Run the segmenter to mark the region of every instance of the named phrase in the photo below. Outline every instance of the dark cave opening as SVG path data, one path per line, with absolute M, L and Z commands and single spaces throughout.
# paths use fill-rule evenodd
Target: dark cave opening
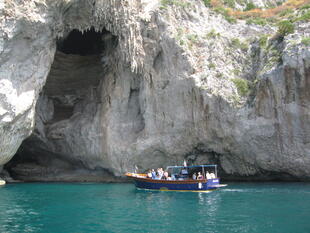
M 88 171 L 88 167 L 80 159 L 81 155 L 68 148 L 71 142 L 67 137 L 72 137 L 72 134 L 76 134 L 73 122 L 79 127 L 87 119 L 91 119 L 96 112 L 97 106 L 101 99 L 100 84 L 110 70 L 110 58 L 116 49 L 117 43 L 117 37 L 113 35 L 105 29 L 99 32 L 92 29 L 83 32 L 73 29 L 65 38 L 61 38 L 56 42 L 57 48 L 54 59 L 45 84 L 36 105 L 36 110 L 35 127 L 32 134 L 23 142 L 16 154 L 10 162 L 5 165 L 5 168 L 14 179 L 26 181 L 95 181 L 104 179 L 105 170 Z
M 84 33 L 76 29 L 72 30 L 66 38 L 58 40 L 57 43 L 57 50 L 62 52 L 66 54 L 74 54 L 83 56 L 100 54 L 104 48 L 104 44 L 102 39 L 104 35 L 109 34 L 109 32 L 105 30 L 98 32 L 95 31 L 94 28 L 90 28 L 92 29 L 85 31 Z

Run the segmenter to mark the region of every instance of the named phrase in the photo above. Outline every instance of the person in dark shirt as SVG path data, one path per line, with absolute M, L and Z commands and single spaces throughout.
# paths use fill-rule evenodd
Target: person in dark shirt
M 197 180 L 202 180 L 203 178 L 203 177 L 199 171 L 198 173 Z
M 152 179 L 156 179 L 156 173 L 154 169 L 153 168 L 151 172 L 152 178 Z

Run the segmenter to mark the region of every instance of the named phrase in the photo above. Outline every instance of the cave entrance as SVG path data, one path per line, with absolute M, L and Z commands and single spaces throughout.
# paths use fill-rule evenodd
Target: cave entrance
M 80 151 L 76 148 L 79 144 L 79 134 L 85 132 L 85 128 L 94 126 L 90 125 L 97 120 L 97 112 L 100 112 L 101 90 L 101 84 L 110 71 L 110 58 L 113 54 L 117 45 L 117 37 L 113 35 L 105 29 L 99 32 L 92 29 L 82 32 L 77 30 L 73 30 L 68 33 L 66 37 L 60 39 L 56 42 L 57 48 L 52 66 L 43 89 L 37 102 L 36 109 L 36 126 L 31 136 L 24 141 L 14 158 L 6 165 L 6 168 L 14 178 L 27 181 L 45 181 L 66 180 L 70 181 L 75 180 L 84 180 L 79 177 L 72 177 L 77 174 L 71 171 L 78 169 L 83 169 L 87 170 L 87 166 L 80 159 L 83 147 L 82 142 Z
M 100 32 L 96 32 L 93 28 L 83 33 L 75 29 L 71 31 L 67 37 L 63 39 L 61 39 L 57 41 L 57 50 L 62 52 L 66 54 L 74 54 L 83 56 L 101 54 L 104 48 L 104 41 L 101 39 L 105 36 L 103 35 L 107 35 L 110 33 L 108 31 L 104 30 Z

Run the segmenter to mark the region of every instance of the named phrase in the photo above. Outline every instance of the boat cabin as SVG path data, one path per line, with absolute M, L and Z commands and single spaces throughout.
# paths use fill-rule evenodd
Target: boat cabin
M 180 180 L 199 179 L 210 179 L 217 178 L 217 165 L 195 165 L 191 166 L 168 166 L 166 169 L 171 178 L 171 180 Z M 201 177 L 198 177 L 199 172 L 201 175 Z

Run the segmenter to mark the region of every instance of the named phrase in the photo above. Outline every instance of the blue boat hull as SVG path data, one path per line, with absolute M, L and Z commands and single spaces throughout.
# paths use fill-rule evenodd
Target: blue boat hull
M 154 190 L 169 191 L 196 191 L 200 192 L 205 191 L 211 191 L 216 189 L 220 187 L 219 180 L 218 178 L 214 179 L 204 180 L 189 180 L 179 181 L 181 180 L 175 181 L 155 180 L 143 178 L 134 178 L 134 181 L 137 188 L 142 189 Z

